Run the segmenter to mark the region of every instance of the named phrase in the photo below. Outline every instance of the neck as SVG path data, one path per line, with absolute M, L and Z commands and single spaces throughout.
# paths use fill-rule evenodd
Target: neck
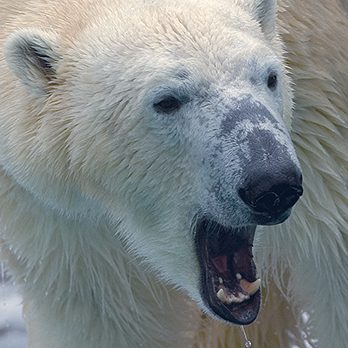
M 26 322 L 28 326 L 29 347 L 50 347 L 55 348 L 72 347 L 114 347 L 117 342 L 117 347 L 152 347 L 189 346 L 187 340 L 191 340 L 200 320 L 192 318 L 197 314 L 192 304 L 187 298 L 170 287 L 163 284 L 145 269 L 145 264 L 127 252 L 117 236 L 117 231 L 104 221 L 95 222 L 67 218 L 33 200 L 31 194 L 11 185 L 9 178 L 2 175 L 0 179 L 4 187 L 13 187 L 6 192 L 6 206 L 1 206 L 1 220 L 5 227 L 5 242 L 2 249 L 11 264 L 10 266 L 23 297 Z M 19 213 L 15 220 L 10 212 L 14 203 Z M 45 333 L 51 333 L 48 338 Z

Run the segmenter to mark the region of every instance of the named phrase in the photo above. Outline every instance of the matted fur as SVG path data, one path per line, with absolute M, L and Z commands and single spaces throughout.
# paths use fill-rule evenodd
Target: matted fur
M 348 278 L 346 274 L 348 263 L 348 26 L 345 1 L 283 0 L 278 5 L 280 33 L 285 44 L 287 61 L 294 83 L 295 105 L 292 136 L 304 173 L 305 194 L 288 221 L 282 225 L 259 229 L 255 246 L 259 268 L 269 292 L 258 321 L 246 329 L 253 343 L 258 348 L 278 347 L 287 348 L 293 340 L 299 347 L 304 347 L 296 323 L 299 308 L 311 313 L 312 336 L 319 339 L 318 347 L 346 348 L 348 332 Z M 132 241 L 127 241 L 127 227 L 122 224 L 122 218 L 126 213 L 119 206 L 120 223 L 116 225 L 99 218 L 88 222 L 65 219 L 50 208 L 53 201 L 59 207 L 74 189 L 72 184 L 58 197 L 48 197 L 47 205 L 33 199 L 33 194 L 18 186 L 6 173 L 7 168 L 0 171 L 0 205 L 3 239 L 2 252 L 14 274 L 15 279 L 23 295 L 30 347 L 38 348 L 127 347 L 239 347 L 242 343 L 239 328 L 229 327 L 202 316 L 194 304 L 180 292 L 158 280 L 148 266 L 125 251 L 125 244 L 132 248 Z M 45 129 L 44 109 L 40 103 L 44 97 L 28 97 L 5 65 L 2 48 L 0 52 L 1 157 L 9 152 L 19 165 L 11 170 L 25 174 L 28 157 L 33 150 L 43 161 L 48 151 L 30 143 L 40 129 Z M 80 33 L 80 29 L 89 23 L 88 6 L 92 6 L 93 1 L 16 1 L 0 0 L 0 42 L 2 47 L 5 37 L 20 26 L 27 27 L 46 28 L 48 18 L 51 29 L 64 35 L 66 42 L 59 44 L 70 48 Z M 63 120 L 58 118 L 51 120 L 49 133 L 41 132 L 40 137 L 55 139 L 51 143 L 53 153 L 60 153 L 61 157 L 47 159 L 56 184 L 64 181 L 64 169 L 58 166 L 67 153 L 56 151 L 70 134 L 61 132 Z M 17 119 L 7 117 L 13 112 L 12 105 L 4 102 L 15 98 L 29 98 L 30 108 L 26 111 L 35 115 L 35 119 L 20 114 Z M 86 139 L 74 153 L 87 154 L 93 139 Z M 78 194 L 73 193 L 70 204 L 76 218 L 79 214 Z M 39 187 L 41 176 L 32 177 L 30 171 L 22 180 Z M 67 26 L 66 18 L 77 12 L 80 17 Z M 84 197 L 84 201 L 92 213 L 99 208 Z M 88 187 L 91 197 L 99 197 L 98 188 Z M 185 260 L 178 260 L 178 268 L 185 266 Z M 45 196 L 46 192 L 34 192 L 34 196 Z M 48 100 L 47 107 L 59 107 Z M 65 10 L 57 4 L 69 3 Z M 288 331 L 294 332 L 294 337 L 290 338 Z M 281 288 L 287 299 L 276 288 Z M 97 229 L 99 238 L 94 238 Z M 102 146 L 103 139 L 96 146 Z

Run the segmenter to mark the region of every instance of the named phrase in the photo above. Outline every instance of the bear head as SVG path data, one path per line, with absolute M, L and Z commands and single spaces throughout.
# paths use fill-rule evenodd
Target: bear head
M 292 208 L 302 193 L 300 168 L 288 131 L 291 122 L 292 94 L 282 55 L 282 46 L 277 33 L 274 0 L 191 1 L 108 1 L 108 6 L 90 5 L 84 14 L 87 21 L 72 33 L 67 29 L 26 28 L 14 32 L 6 42 L 6 61 L 21 83 L 23 111 L 31 126 L 32 136 L 9 152 L 7 171 L 24 187 L 47 206 L 72 219 L 109 219 L 115 227 L 115 235 L 122 239 L 131 251 L 144 258 L 161 278 L 184 290 L 206 311 L 217 318 L 240 324 L 251 323 L 256 317 L 260 304 L 260 286 L 252 256 L 252 244 L 256 226 L 280 223 L 288 217 Z

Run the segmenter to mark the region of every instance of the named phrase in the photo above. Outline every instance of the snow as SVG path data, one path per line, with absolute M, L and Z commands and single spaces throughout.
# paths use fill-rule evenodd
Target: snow
M 26 348 L 26 337 L 25 328 L 22 316 L 22 309 L 21 298 L 15 290 L 13 284 L 12 285 L 4 273 L 3 277 L 0 275 L 0 348 Z M 2 277 L 3 281 L 1 281 Z

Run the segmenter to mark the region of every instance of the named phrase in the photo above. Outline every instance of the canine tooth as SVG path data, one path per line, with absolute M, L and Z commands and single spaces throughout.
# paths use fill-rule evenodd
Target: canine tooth
M 216 295 L 217 295 L 218 298 L 221 302 L 226 303 L 227 301 L 227 297 L 223 288 L 219 289 L 219 290 Z
M 218 279 L 220 284 L 223 284 L 223 280 L 220 276 Z
M 244 279 L 241 279 L 240 281 L 240 285 L 243 290 L 250 296 L 256 293 L 259 289 L 261 285 L 261 279 L 258 279 L 251 283 Z
M 226 298 L 225 292 L 224 289 L 220 289 L 216 294 L 217 298 L 222 302 L 225 302 Z
M 241 274 L 240 273 L 236 273 L 236 276 L 237 280 L 241 280 L 242 278 Z

